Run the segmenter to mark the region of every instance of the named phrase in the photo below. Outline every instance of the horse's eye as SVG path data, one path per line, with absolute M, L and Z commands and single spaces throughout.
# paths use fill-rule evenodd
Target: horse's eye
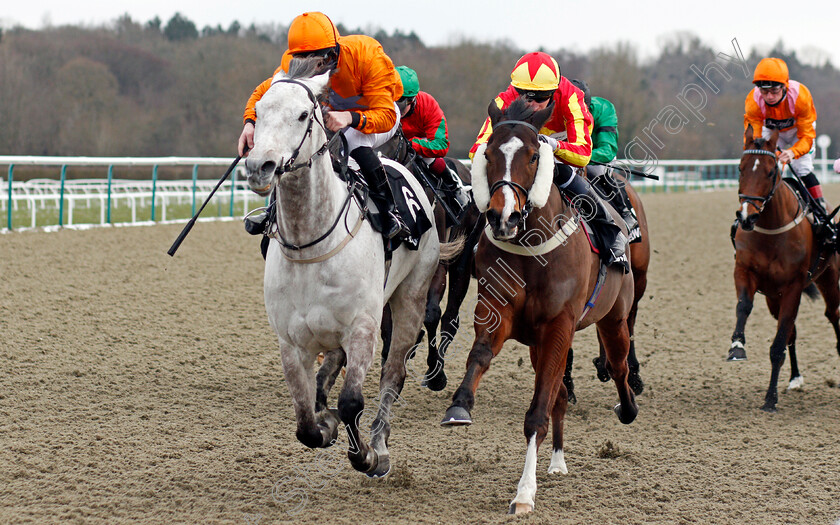
M 308 112 L 305 111 L 300 115 L 298 120 L 302 122 L 306 120 L 308 117 Z
M 539 157 L 538 153 L 534 153 L 530 161 L 531 164 L 533 164 L 537 162 Z

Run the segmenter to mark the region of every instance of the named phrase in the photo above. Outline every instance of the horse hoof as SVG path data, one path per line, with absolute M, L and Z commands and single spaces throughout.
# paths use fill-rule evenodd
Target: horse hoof
M 576 403 L 576 396 L 573 391 L 569 391 L 567 395 L 567 402 L 570 404 L 575 405 Z
M 765 404 L 765 405 L 761 407 L 761 410 L 767 413 L 774 414 L 778 411 L 775 405 L 767 404 Z
M 644 384 L 640 376 L 636 373 L 631 373 L 628 378 L 628 383 L 635 395 L 640 395 L 644 390 Z
M 511 503 L 510 508 L 509 506 L 508 514 L 523 514 L 532 512 L 534 508 L 531 504 L 517 503 Z
M 638 410 L 630 410 L 626 411 L 622 409 L 621 403 L 615 405 L 614 411 L 618 417 L 621 423 L 626 424 L 630 424 L 635 420 Z
M 593 358 L 593 363 L 596 369 L 598 379 L 602 382 L 606 382 L 610 380 L 610 376 L 606 369 L 606 367 L 602 366 L 601 362 L 600 357 L 595 357 L 597 358 Z
M 787 388 L 787 390 L 801 390 L 803 386 L 804 382 L 802 376 L 797 376 L 791 380 Z
M 389 455 L 380 455 L 377 462 L 376 466 L 371 470 L 365 473 L 370 478 L 375 479 L 384 478 L 389 474 L 391 469 Z
M 427 373 L 424 377 L 420 386 L 428 388 L 433 391 L 440 391 L 444 389 L 447 385 L 447 378 L 445 374 L 442 369 L 435 374 L 430 378 Z
M 727 361 L 743 361 L 747 359 L 745 350 L 742 346 L 738 346 L 733 343 L 733 345 L 728 352 Z
M 444 417 L 440 424 L 443 426 L 459 426 L 470 425 L 472 422 L 470 414 L 465 408 L 458 406 L 451 406 L 446 412 Z
M 364 458 L 359 457 L 360 455 L 352 452 L 348 452 L 348 457 L 354 469 L 367 475 L 376 469 L 379 462 L 377 452 L 371 448 L 369 448 L 367 453 Z
M 327 409 L 324 412 L 322 421 L 317 425 L 322 429 L 323 442 L 321 448 L 327 448 L 333 445 L 337 441 L 338 437 L 340 420 L 337 409 Z

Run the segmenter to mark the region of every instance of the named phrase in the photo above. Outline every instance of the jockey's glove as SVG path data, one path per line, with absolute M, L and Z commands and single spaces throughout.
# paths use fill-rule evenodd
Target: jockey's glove
M 553 152 L 557 151 L 559 147 L 559 142 L 555 139 L 549 136 L 543 134 L 539 134 L 538 137 L 539 140 L 551 146 Z

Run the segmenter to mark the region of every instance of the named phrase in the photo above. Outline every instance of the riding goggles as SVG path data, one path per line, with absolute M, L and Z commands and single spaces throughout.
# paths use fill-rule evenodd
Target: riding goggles
M 529 101 L 533 101 L 539 103 L 547 101 L 553 96 L 555 92 L 554 90 L 544 91 L 537 91 L 523 90 L 517 88 L 516 90 L 519 95 L 525 98 Z

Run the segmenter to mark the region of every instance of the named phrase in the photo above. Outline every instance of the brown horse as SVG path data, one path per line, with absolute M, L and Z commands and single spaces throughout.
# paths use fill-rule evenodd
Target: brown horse
M 727 360 L 734 361 L 746 360 L 744 327 L 752 309 L 755 292 L 764 294 L 770 312 L 778 322 L 776 335 L 770 347 L 771 376 L 762 411 L 775 412 L 778 399 L 777 386 L 781 366 L 785 359 L 785 347 L 789 350 L 791 358 L 791 379 L 789 389 L 802 386 L 795 353 L 796 331 L 795 322 L 803 291 L 808 293 L 813 282 L 823 296 L 826 306 L 825 314 L 836 332 L 838 353 L 840 353 L 840 285 L 840 259 L 836 253 L 820 248 L 809 220 L 804 220 L 807 211 L 791 186 L 783 180 L 775 155 L 778 131 L 767 140 L 753 137 L 752 127 L 748 127 L 745 137 L 745 147 L 740 164 L 739 209 L 736 213 L 738 229 L 734 231 L 735 261 L 734 279 L 738 301 L 736 311 L 737 319 Z
M 434 391 L 440 391 L 447 386 L 447 377 L 444 370 L 445 354 L 459 327 L 459 311 L 470 285 L 475 247 L 484 227 L 484 218 L 472 201 L 460 217 L 460 224 L 453 224 L 439 198 L 447 191 L 436 178 L 432 176 L 419 164 L 420 160 L 400 128 L 391 140 L 378 149 L 380 153 L 408 167 L 421 180 L 425 178 L 436 187 L 434 191 L 426 185 L 428 199 L 434 203 L 435 223 L 439 240 L 444 243 L 463 237 L 467 238 L 463 250 L 453 261 L 441 261 L 431 283 L 427 297 L 424 325 L 428 341 L 427 369 L 422 378 L 421 384 Z M 445 157 L 447 164 L 454 169 L 464 185 L 469 185 L 471 180 L 470 170 L 457 159 Z M 383 319 L 382 333 L 383 345 L 383 363 L 387 355 L 390 345 L 390 315 L 387 311 Z M 442 313 L 440 305 L 447 290 L 448 281 L 447 307 Z M 423 335 L 422 331 L 416 344 L 421 342 Z
M 609 192 L 619 191 L 616 186 L 622 186 L 627 190 L 627 195 L 636 214 L 640 233 L 640 240 L 630 244 L 630 262 L 634 280 L 634 295 L 633 304 L 627 321 L 630 338 L 630 348 L 628 358 L 629 375 L 628 382 L 636 395 L 643 393 L 644 385 L 640 375 L 640 368 L 635 349 L 635 325 L 639 302 L 644 295 L 647 283 L 647 272 L 650 261 L 651 247 L 646 214 L 640 197 L 626 178 L 614 171 L 613 176 L 616 182 L 606 181 L 602 184 L 598 184 L 592 181 L 595 188 L 606 200 L 610 197 Z M 572 373 L 574 351 L 570 347 L 564 379 L 564 383 L 567 387 L 570 403 L 576 403 Z M 600 351 L 598 356 L 593 360 L 599 380 L 603 382 L 609 381 L 610 377 L 606 367 L 606 360 L 603 344 L 599 341 Z
M 551 418 L 554 448 L 548 473 L 567 472 L 563 452 L 563 422 L 567 406 L 567 391 L 562 380 L 574 332 L 594 323 L 605 348 L 607 368 L 617 387 L 620 403 L 614 410 L 623 424 L 631 423 L 639 412 L 629 385 L 627 359 L 630 343 L 627 321 L 633 302 L 633 274 L 606 267 L 603 282 L 598 279 L 603 265 L 590 247 L 578 215 L 566 202 L 553 183 L 554 158 L 551 147 L 538 141 L 538 131 L 555 108 L 534 111 L 520 98 L 503 113 L 492 102 L 488 110 L 494 130 L 486 145 L 478 149 L 473 162 L 473 193 L 479 210 L 486 211 L 488 226 L 479 243 L 474 263 L 479 284 L 474 325 L 476 337 L 467 360 L 465 375 L 441 424 L 464 425 L 473 423 L 470 415 L 479 381 L 508 338 L 530 346 L 530 360 L 536 374 L 533 399 L 525 417 L 526 461 L 518 491 L 510 506 L 511 513 L 530 512 L 535 505 L 537 452 L 548 431 Z M 623 223 L 617 213 L 614 220 Z

